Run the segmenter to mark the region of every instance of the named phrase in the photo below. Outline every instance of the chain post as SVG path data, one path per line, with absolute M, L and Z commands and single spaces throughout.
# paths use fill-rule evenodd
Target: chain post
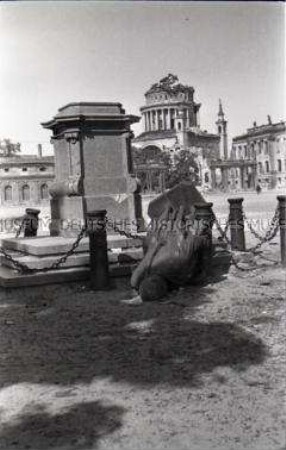
M 31 208 L 26 208 L 25 213 L 25 215 L 23 219 L 24 237 L 33 237 L 37 236 L 38 227 L 39 223 L 39 219 L 38 217 L 41 211 L 37 209 Z
M 279 209 L 279 217 L 280 237 L 281 257 L 281 262 L 282 266 L 286 267 L 286 196 L 281 195 L 277 196 L 277 197 Z
M 101 290 L 109 288 L 110 284 L 109 277 L 108 248 L 107 243 L 106 220 L 106 210 L 99 210 L 87 213 L 87 230 L 89 238 L 90 258 L 90 280 L 92 288 L 96 290 Z
M 231 245 L 231 250 L 245 251 L 245 244 L 244 223 L 244 219 L 242 203 L 244 199 L 242 198 L 229 198 L 228 201 L 230 205 L 229 221 L 230 223 Z

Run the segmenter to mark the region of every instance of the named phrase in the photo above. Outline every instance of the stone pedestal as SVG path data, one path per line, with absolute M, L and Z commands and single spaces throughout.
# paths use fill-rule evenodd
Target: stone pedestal
M 42 124 L 44 128 L 50 129 L 53 133 L 52 140 L 55 151 L 55 182 L 50 189 L 51 201 L 52 235 L 72 236 L 77 235 L 86 218 L 86 214 L 92 211 L 106 209 L 109 220 L 119 223 L 126 222 L 126 228 L 132 224 L 141 229 L 143 223 L 138 181 L 132 173 L 133 169 L 132 164 L 130 141 L 132 134 L 130 128 L 131 124 L 139 121 L 139 117 L 126 114 L 120 103 L 71 103 L 59 109 L 58 114 L 50 121 Z

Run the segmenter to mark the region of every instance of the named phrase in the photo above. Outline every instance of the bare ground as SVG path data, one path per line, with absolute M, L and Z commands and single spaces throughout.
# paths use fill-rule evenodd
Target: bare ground
M 214 280 L 203 287 L 191 287 L 171 294 L 164 302 L 131 306 L 120 302 L 132 296 L 127 280 L 117 280 L 117 288 L 106 292 L 93 292 L 81 284 L 56 285 L 39 288 L 0 291 L 1 352 L 0 395 L 1 415 L 0 448 L 4 450 L 166 450 L 280 450 L 285 449 L 285 282 L 285 273 L 280 266 L 261 260 L 259 268 L 251 272 L 241 272 L 234 268 L 222 280 Z

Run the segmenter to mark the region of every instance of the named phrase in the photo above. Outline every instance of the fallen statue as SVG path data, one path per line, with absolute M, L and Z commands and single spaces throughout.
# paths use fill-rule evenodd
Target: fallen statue
M 156 198 L 149 206 L 148 213 L 151 218 L 150 230 L 145 241 L 145 254 L 143 259 L 132 274 L 131 285 L 138 293 L 142 301 L 149 301 L 158 300 L 166 295 L 170 290 L 191 284 L 197 284 L 207 276 L 207 268 L 212 257 L 212 246 L 211 233 L 198 233 L 194 227 L 194 221 L 195 203 L 206 203 L 200 193 L 192 184 L 184 182 Z

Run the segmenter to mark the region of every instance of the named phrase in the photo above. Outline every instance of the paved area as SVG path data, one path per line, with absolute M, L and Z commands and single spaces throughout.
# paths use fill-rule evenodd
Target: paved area
M 189 288 L 172 293 L 164 302 L 131 306 L 121 301 L 132 297 L 127 279 L 118 280 L 116 289 L 99 293 L 92 292 L 83 284 L 54 285 L 47 287 L 0 291 L 1 352 L 0 393 L 1 414 L 0 431 L 0 448 L 4 450 L 96 450 L 166 450 L 281 450 L 285 448 L 285 329 L 285 272 L 279 267 L 261 261 L 262 266 L 249 274 L 232 269 L 226 277 L 211 282 L 203 287 Z
M 254 268 L 248 273 L 232 267 L 228 275 L 208 282 L 205 286 L 188 288 L 172 293 L 160 303 L 131 305 L 124 301 L 133 296 L 128 279 L 117 279 L 114 289 L 104 292 L 92 292 L 86 283 L 71 283 L 19 289 L 0 289 L 0 356 L 0 448 L 4 450 L 274 450 L 285 450 L 285 366 L 286 362 L 285 291 L 286 272 L 274 261 L 279 261 L 279 237 L 264 249 L 263 254 L 257 257 L 236 255 L 242 267 Z M 275 195 L 260 197 L 252 194 L 245 201 L 247 215 L 268 214 L 271 218 L 275 208 Z M 226 212 L 224 198 L 212 196 L 215 208 L 221 218 Z M 248 232 L 248 246 L 253 241 Z

